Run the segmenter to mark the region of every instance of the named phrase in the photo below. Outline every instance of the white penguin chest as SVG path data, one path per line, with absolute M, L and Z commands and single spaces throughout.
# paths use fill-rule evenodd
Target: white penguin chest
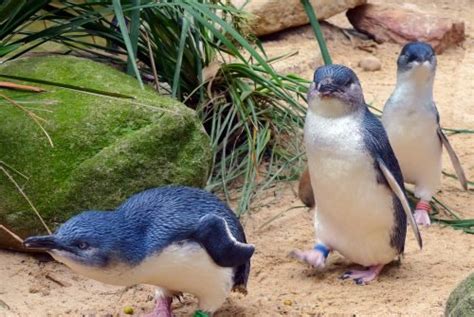
M 390 262 L 396 255 L 396 251 L 389 245 L 394 222 L 393 198 L 390 191 L 383 185 L 377 183 L 377 174 L 374 168 L 374 160 L 365 148 L 361 119 L 349 116 L 335 119 L 320 117 L 309 112 L 306 119 L 305 130 L 305 141 L 308 159 L 308 163 L 317 209 L 315 220 L 316 233 L 319 239 L 333 248 L 352 261 L 364 265 L 384 264 Z
M 428 187 L 434 191 L 438 187 L 441 174 L 441 143 L 437 134 L 438 125 L 435 112 L 429 99 L 425 105 L 415 99 L 405 98 L 398 98 L 395 96 L 390 99 L 385 107 L 382 118 L 382 122 L 387 132 L 390 142 L 399 162 L 405 181 L 410 183 L 419 184 Z
M 150 256 L 137 265 L 132 267 L 120 264 L 107 269 L 84 266 L 69 260 L 58 253 L 52 254 L 58 261 L 62 262 L 75 271 L 83 275 L 108 284 L 127 286 L 139 284 L 148 284 L 157 286 L 168 291 L 189 293 L 199 297 L 200 307 L 209 311 L 213 311 L 221 305 L 233 287 L 233 279 L 234 273 L 233 268 L 218 266 L 198 243 L 192 242 L 184 242 L 170 245 L 159 253 Z

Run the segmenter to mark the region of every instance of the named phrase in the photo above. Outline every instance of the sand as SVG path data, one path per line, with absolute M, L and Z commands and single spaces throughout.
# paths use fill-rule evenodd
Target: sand
M 337 254 L 331 255 L 325 269 L 317 271 L 288 257 L 290 250 L 312 247 L 314 239 L 311 212 L 302 207 L 285 212 L 290 207 L 302 206 L 295 194 L 297 183 L 284 183 L 268 190 L 259 197 L 255 207 L 242 219 L 250 242 L 255 244 L 257 250 L 253 259 L 247 297 L 233 293 L 215 316 L 356 316 L 439 316 L 443 314 L 446 300 L 451 290 L 474 269 L 474 236 L 437 225 L 421 229 L 424 240 L 423 251 L 417 249 L 412 232 L 408 231 L 405 257 L 400 264 L 394 263 L 388 267 L 377 281 L 364 287 L 337 278 L 352 265 Z M 78 276 L 62 265 L 22 254 L 0 251 L 0 316 L 58 316 L 121 315 L 125 306 L 133 306 L 136 316 L 153 308 L 153 286 L 138 286 L 127 289 L 106 285 Z M 474 129 L 474 8 L 471 0 L 445 1 L 407 1 L 409 6 L 449 17 L 463 19 L 466 23 L 467 38 L 462 47 L 452 48 L 438 57 L 438 70 L 435 87 L 435 97 L 443 126 Z M 372 54 L 382 61 L 382 70 L 375 72 L 364 72 L 357 67 L 359 60 L 371 54 L 354 46 L 342 34 L 330 33 L 328 44 L 334 62 L 348 65 L 356 70 L 361 80 L 367 102 L 381 108 L 391 91 L 395 81 L 395 63 L 400 47 L 394 44 L 376 45 Z M 299 54 L 275 66 L 280 70 L 293 72 L 310 79 L 314 69 L 320 62 L 318 50 L 310 29 L 303 27 L 266 39 L 265 45 L 272 55 L 299 49 Z M 463 217 L 474 218 L 473 191 L 463 192 L 455 180 L 443 177 L 441 190 L 438 196 Z M 459 135 L 449 138 L 462 161 L 469 179 L 474 179 L 474 137 L 467 135 Z M 186 294 L 182 302 L 175 301 L 174 305 L 176 316 L 189 316 L 197 307 L 196 298 Z M 349 26 L 343 14 L 330 19 L 331 22 L 343 27 Z M 453 172 L 448 158 L 443 155 L 444 170 Z M 282 216 L 261 228 L 265 222 L 283 212 Z M 383 2 L 397 3 L 392 0 Z

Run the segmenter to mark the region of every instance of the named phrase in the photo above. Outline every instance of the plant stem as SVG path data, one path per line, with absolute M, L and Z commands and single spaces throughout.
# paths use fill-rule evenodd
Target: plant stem
M 320 25 L 313 7 L 309 0 L 301 0 L 302 5 L 303 5 L 307 15 L 311 24 L 320 48 L 323 60 L 326 65 L 333 64 L 330 56 L 325 42 L 324 37 L 321 31 Z

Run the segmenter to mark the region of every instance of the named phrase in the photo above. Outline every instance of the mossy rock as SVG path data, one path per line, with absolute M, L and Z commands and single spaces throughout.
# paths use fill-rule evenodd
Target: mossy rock
M 130 195 L 148 188 L 169 184 L 179 184 L 200 187 L 204 185 L 207 179 L 211 163 L 210 141 L 194 111 L 173 99 L 159 95 L 149 88 L 142 90 L 135 79 L 108 66 L 85 59 L 62 56 L 25 58 L 0 65 L 0 74 L 19 76 L 50 81 L 132 96 L 133 99 L 111 97 L 48 85 L 19 82 L 44 88 L 46 92 L 38 93 L 1 90 L 1 93 L 8 96 L 44 119 L 43 126 L 52 138 L 55 147 L 50 146 L 45 135 L 30 117 L 0 97 L 0 160 L 2 165 L 24 190 L 45 221 L 52 229 L 80 211 L 91 209 L 109 210 L 115 208 Z M 44 233 L 44 228 L 26 201 L 5 174 L 0 170 L 0 222 L 21 236 Z M 14 241 L 0 230 L 0 247 L 15 247 Z
M 474 273 L 472 273 L 453 290 L 448 299 L 445 312 L 445 316 L 454 317 L 470 317 L 474 316 Z

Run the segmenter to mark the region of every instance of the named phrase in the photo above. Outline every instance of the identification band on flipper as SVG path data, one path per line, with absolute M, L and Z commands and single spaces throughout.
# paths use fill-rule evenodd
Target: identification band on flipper
M 209 317 L 209 314 L 206 313 L 200 310 L 196 310 L 193 316 L 194 317 Z
M 416 206 L 416 210 L 424 210 L 429 213 L 431 210 L 431 206 L 429 202 L 423 201 L 420 200 L 417 204 Z
M 326 247 L 326 246 L 321 243 L 317 243 L 314 247 L 313 249 L 322 253 L 325 258 L 327 258 L 330 252 L 330 249 Z

